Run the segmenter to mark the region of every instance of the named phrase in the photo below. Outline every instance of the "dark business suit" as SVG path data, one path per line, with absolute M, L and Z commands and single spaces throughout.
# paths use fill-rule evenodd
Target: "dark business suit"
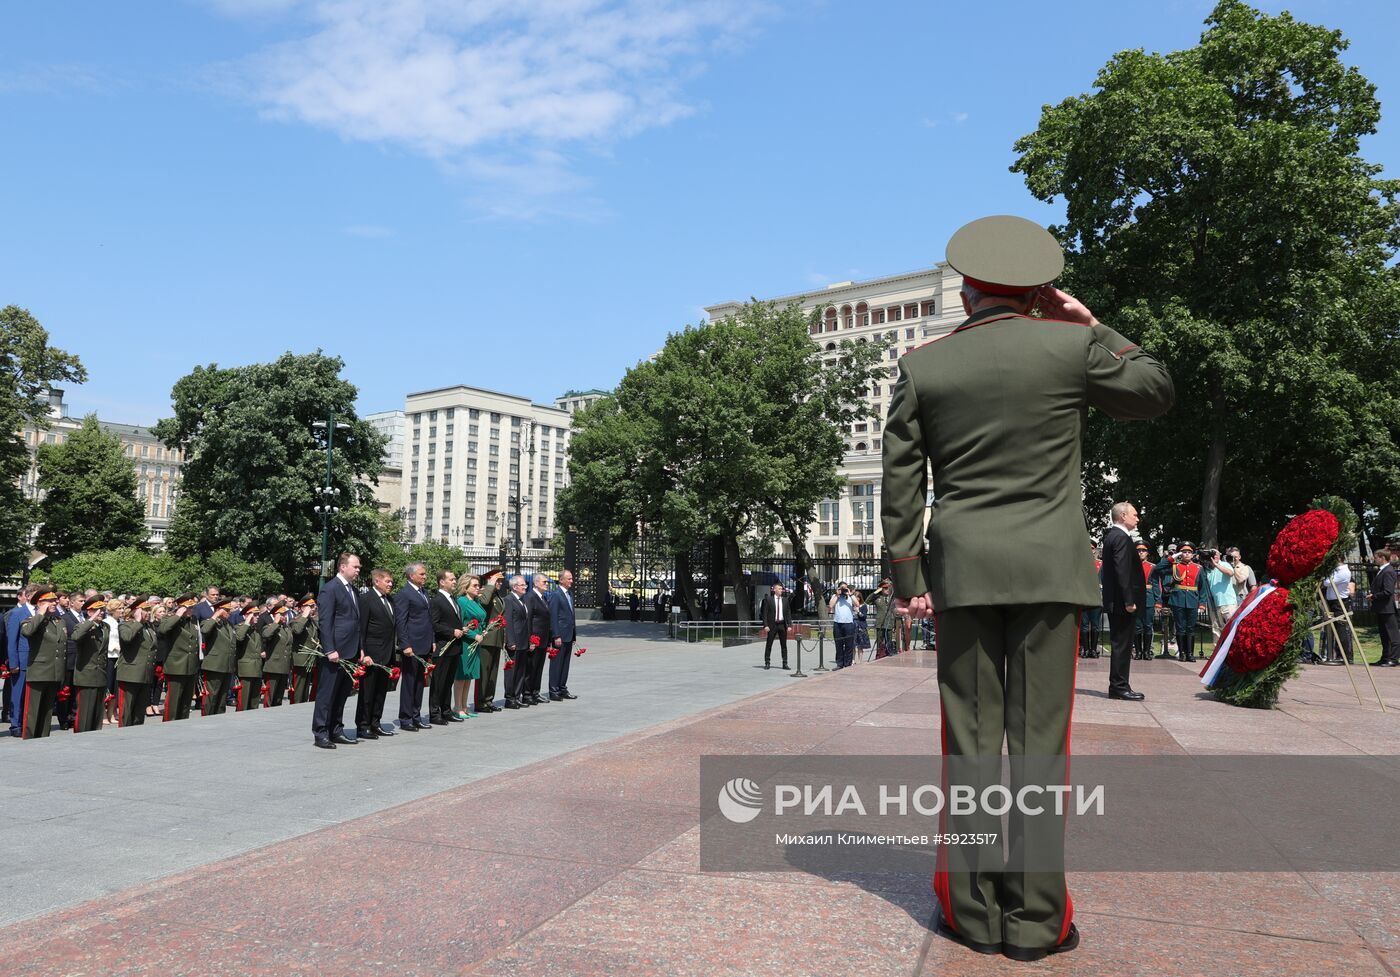
M 393 605 L 390 598 L 372 587 L 360 596 L 361 638 L 361 650 L 377 664 L 387 667 L 392 665 L 396 655 L 396 634 Z M 378 733 L 382 725 L 383 708 L 389 685 L 389 675 L 381 668 L 368 668 L 362 680 L 356 712 L 356 727 L 359 735 Z
M 764 598 L 761 611 L 762 619 L 767 635 L 765 644 L 764 661 L 765 666 L 770 665 L 772 644 L 776 636 L 780 646 L 782 668 L 788 668 L 788 654 L 786 642 L 787 629 L 792 626 L 792 613 L 790 600 L 786 594 L 775 598 L 771 591 Z
M 338 651 L 341 661 L 331 662 L 325 657 L 317 661 L 317 687 L 313 719 L 313 735 L 318 742 L 343 737 L 343 714 L 345 702 L 351 690 L 352 681 L 340 662 L 357 662 L 360 655 L 360 637 L 361 633 L 358 596 L 339 575 L 324 583 L 316 599 L 321 649 L 325 655 Z
M 29 640 L 20 633 L 20 627 L 34 612 L 31 605 L 19 604 L 9 612 L 6 619 L 7 656 L 9 668 L 18 670 L 19 675 L 10 680 L 6 688 L 10 705 L 10 735 L 17 736 L 21 735 L 24 719 L 24 691 L 29 660 Z
M 1381 662 L 1388 665 L 1400 659 L 1400 627 L 1396 627 L 1400 620 L 1395 603 L 1395 596 L 1400 579 L 1400 573 L 1394 564 L 1387 564 L 1376 573 L 1372 580 L 1370 596 L 1372 611 L 1376 615 L 1382 650 Z
M 508 704 L 520 705 L 523 691 L 528 687 L 529 649 L 529 612 L 524 596 L 518 596 L 512 592 L 505 597 L 505 645 L 508 655 L 514 659 L 505 691 Z
M 551 641 L 550 647 L 557 656 L 549 661 L 549 692 L 551 697 L 559 696 L 568 691 L 569 667 L 576 635 L 576 615 L 570 590 L 562 587 L 550 593 L 549 601 L 550 613 L 550 630 L 553 640 L 559 640 L 560 644 L 556 648 Z
M 429 700 L 429 721 L 435 724 L 446 725 L 454 715 L 452 697 L 453 685 L 459 671 L 462 648 L 460 639 L 453 632 L 462 628 L 460 612 L 454 600 L 447 597 L 439 590 L 435 589 L 429 595 L 431 619 L 437 651 L 436 667 L 430 679 Z
M 1129 675 L 1137 614 L 1146 602 L 1145 578 L 1135 551 L 1135 544 L 1126 530 L 1115 525 L 1104 534 L 1102 546 L 1103 552 L 1101 569 L 1103 604 L 1108 613 L 1111 647 L 1109 693 L 1130 692 Z
M 527 691 L 533 697 L 539 697 L 545 663 L 548 659 L 547 653 L 551 643 L 551 614 L 549 600 L 544 593 L 532 588 L 527 593 L 526 604 L 529 616 L 529 628 L 531 638 L 539 638 L 538 643 L 529 649 L 530 663 L 529 680 Z
M 400 728 L 428 726 L 421 715 L 425 661 L 431 656 L 434 640 L 429 599 L 426 593 L 409 583 L 396 592 L 393 601 L 395 611 L 396 649 L 400 654 L 401 679 L 399 721 Z M 403 656 L 404 649 L 412 649 L 413 656 Z

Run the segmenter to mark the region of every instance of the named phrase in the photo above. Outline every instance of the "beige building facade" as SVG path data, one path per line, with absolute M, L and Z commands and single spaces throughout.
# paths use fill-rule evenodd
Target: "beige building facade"
M 847 482 L 837 497 L 821 502 L 808 538 L 812 555 L 820 559 L 878 559 L 883 543 L 880 521 L 882 428 L 897 371 L 898 357 L 951 331 L 965 318 L 959 296 L 962 277 L 944 262 L 932 268 L 860 282 L 840 282 L 824 288 L 765 299 L 780 307 L 796 303 L 806 313 L 819 310 L 820 319 L 811 329 L 813 343 L 834 355 L 842 340 L 888 345 L 886 377 L 873 384 L 867 395 L 875 416 L 851 425 L 845 433 L 846 453 L 839 472 Z M 712 321 L 738 313 L 742 303 L 728 301 L 705 309 Z

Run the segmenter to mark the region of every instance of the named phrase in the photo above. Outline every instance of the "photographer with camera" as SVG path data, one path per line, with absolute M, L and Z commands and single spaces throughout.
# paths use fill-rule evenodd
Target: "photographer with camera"
M 828 609 L 833 625 L 833 631 L 836 647 L 836 670 L 853 665 L 855 634 L 855 619 L 856 611 L 861 605 L 859 594 L 853 592 L 846 582 L 840 581 L 836 592 L 830 599 Z
M 1208 599 L 1210 625 L 1216 642 L 1238 605 L 1238 598 L 1235 586 L 1235 567 L 1222 558 L 1220 551 L 1208 548 L 1201 551 L 1202 562 L 1205 568 L 1205 593 Z

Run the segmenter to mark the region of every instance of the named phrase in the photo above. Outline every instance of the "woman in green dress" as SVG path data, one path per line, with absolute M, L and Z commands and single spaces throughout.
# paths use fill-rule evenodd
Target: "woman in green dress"
M 469 694 L 472 679 L 480 681 L 480 663 L 478 650 L 474 645 L 478 636 L 487 628 L 487 613 L 478 601 L 482 588 L 481 579 L 476 575 L 466 575 L 458 586 L 457 602 L 464 631 L 462 640 L 463 652 L 460 658 L 460 667 L 454 686 L 455 713 L 462 718 L 471 718 L 477 714 L 470 708 L 473 701 Z

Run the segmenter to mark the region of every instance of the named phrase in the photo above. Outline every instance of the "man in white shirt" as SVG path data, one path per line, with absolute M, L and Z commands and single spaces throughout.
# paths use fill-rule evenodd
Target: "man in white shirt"
M 1349 602 L 1353 592 L 1353 587 L 1351 571 L 1344 559 L 1340 559 L 1337 566 L 1324 582 L 1324 597 L 1329 617 L 1337 617 L 1343 614 L 1345 602 Z M 1324 664 L 1341 664 L 1342 658 L 1336 649 L 1331 626 L 1322 630 L 1322 647 Z M 1336 633 L 1340 640 L 1347 663 L 1353 662 L 1353 635 L 1346 619 L 1335 622 Z

